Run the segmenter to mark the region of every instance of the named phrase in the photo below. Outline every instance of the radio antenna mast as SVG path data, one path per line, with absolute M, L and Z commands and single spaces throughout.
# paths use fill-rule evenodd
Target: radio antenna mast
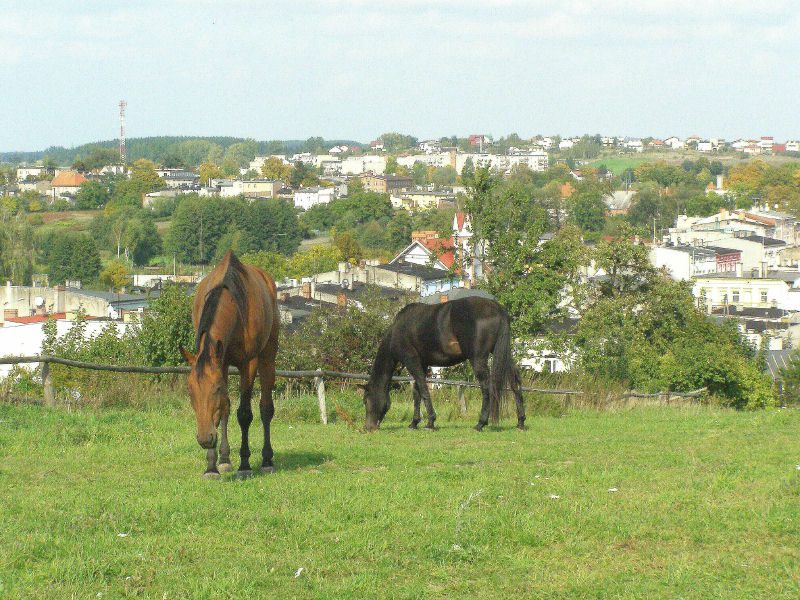
M 127 103 L 125 100 L 119 100 L 119 107 L 120 131 L 119 145 L 120 159 L 123 165 L 125 164 L 126 160 L 125 137 L 124 123 L 125 121 L 125 110 Z

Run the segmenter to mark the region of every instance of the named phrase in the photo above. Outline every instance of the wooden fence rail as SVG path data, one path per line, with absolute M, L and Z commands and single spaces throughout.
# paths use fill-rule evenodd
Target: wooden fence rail
M 191 370 L 188 366 L 155 367 L 99 364 L 63 358 L 50 355 L 35 355 L 37 356 L 0 357 L 0 365 L 40 363 L 45 405 L 55 406 L 55 397 L 50 369 L 52 363 L 82 369 L 108 372 L 154 374 L 186 374 Z M 343 372 L 319 369 L 294 371 L 286 370 L 276 370 L 276 376 L 291 379 L 313 379 L 318 398 L 321 422 L 327 425 L 327 414 L 325 394 L 325 378 L 364 381 L 370 379 L 368 374 Z M 471 387 L 476 388 L 480 385 L 476 382 L 431 378 L 427 378 L 426 382 L 441 385 L 457 386 L 459 405 L 462 413 L 466 413 L 464 394 L 464 388 Z M 540 388 L 523 386 L 521 391 L 542 393 L 564 396 L 565 406 L 569 405 L 569 396 L 584 395 L 582 391 Z M 666 392 L 659 392 L 655 394 L 644 394 L 634 391 L 627 392 L 624 396 L 645 398 L 650 397 L 694 397 L 707 390 L 702 388 L 688 393 Z M 394 376 L 391 381 L 408 383 L 414 380 L 408 376 Z M 231 367 L 230 373 L 238 376 L 238 369 Z

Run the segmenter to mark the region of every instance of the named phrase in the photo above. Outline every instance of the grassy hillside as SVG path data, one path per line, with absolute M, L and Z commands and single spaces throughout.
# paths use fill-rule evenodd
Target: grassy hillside
M 229 475 L 216 482 L 203 481 L 204 453 L 194 442 L 194 417 L 184 402 L 137 412 L 126 410 L 49 410 L 41 407 L 0 405 L 0 488 L 4 490 L 0 551 L 0 596 L 19 598 L 458 598 L 797 598 L 800 594 L 800 479 L 798 446 L 800 410 L 741 413 L 700 408 L 644 408 L 606 412 L 579 409 L 560 416 L 531 416 L 527 433 L 515 431 L 507 421 L 501 429 L 475 433 L 470 422 L 442 418 L 439 432 L 407 430 L 408 403 L 395 404 L 382 431 L 369 435 L 340 422 L 325 427 L 296 417 L 304 411 L 281 409 L 273 427 L 276 474 L 237 482 Z M 252 429 L 254 467 L 260 463 L 261 430 L 257 416 Z M 300 402 L 312 416 L 316 399 L 309 396 Z M 232 427 L 232 445 L 238 452 L 238 426 Z

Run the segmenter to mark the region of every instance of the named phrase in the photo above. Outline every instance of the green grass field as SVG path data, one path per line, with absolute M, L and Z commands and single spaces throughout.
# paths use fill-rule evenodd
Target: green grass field
M 219 481 L 203 481 L 204 453 L 196 444 L 193 413 L 161 403 L 145 412 L 119 409 L 52 410 L 36 406 L 0 405 L 0 488 L 3 492 L 0 534 L 0 597 L 7 598 L 589 598 L 800 598 L 800 409 L 746 413 L 703 408 L 574 409 L 561 416 L 529 416 L 529 431 L 515 431 L 511 419 L 478 435 L 469 421 L 442 419 L 437 432 L 407 430 L 408 405 L 394 406 L 381 431 L 367 435 L 339 420 L 328 427 L 291 417 L 284 409 L 273 424 L 276 474 L 239 481 L 227 474 Z M 260 464 L 261 428 L 257 417 L 252 430 L 254 467 Z M 239 426 L 231 427 L 236 467 L 238 463 Z

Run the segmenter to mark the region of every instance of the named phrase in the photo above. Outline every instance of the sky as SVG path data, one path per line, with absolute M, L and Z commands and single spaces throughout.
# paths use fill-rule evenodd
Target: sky
M 302 1 L 190 0 L 119 2 L 24 2 L 0 0 L 0 151 L 31 151 L 117 138 L 119 134 L 118 100 L 127 100 L 126 137 L 159 135 L 226 135 L 258 139 L 305 139 L 311 136 L 367 142 L 386 132 L 400 132 L 423 139 L 484 133 L 499 137 L 513 132 L 525 138 L 539 134 L 569 136 L 587 134 L 660 137 L 697 135 L 731 140 L 772 135 L 778 141 L 800 138 L 800 6 L 789 0 L 756 3 L 751 0 L 572 0 L 550 1 L 458 0 L 306 0 Z

